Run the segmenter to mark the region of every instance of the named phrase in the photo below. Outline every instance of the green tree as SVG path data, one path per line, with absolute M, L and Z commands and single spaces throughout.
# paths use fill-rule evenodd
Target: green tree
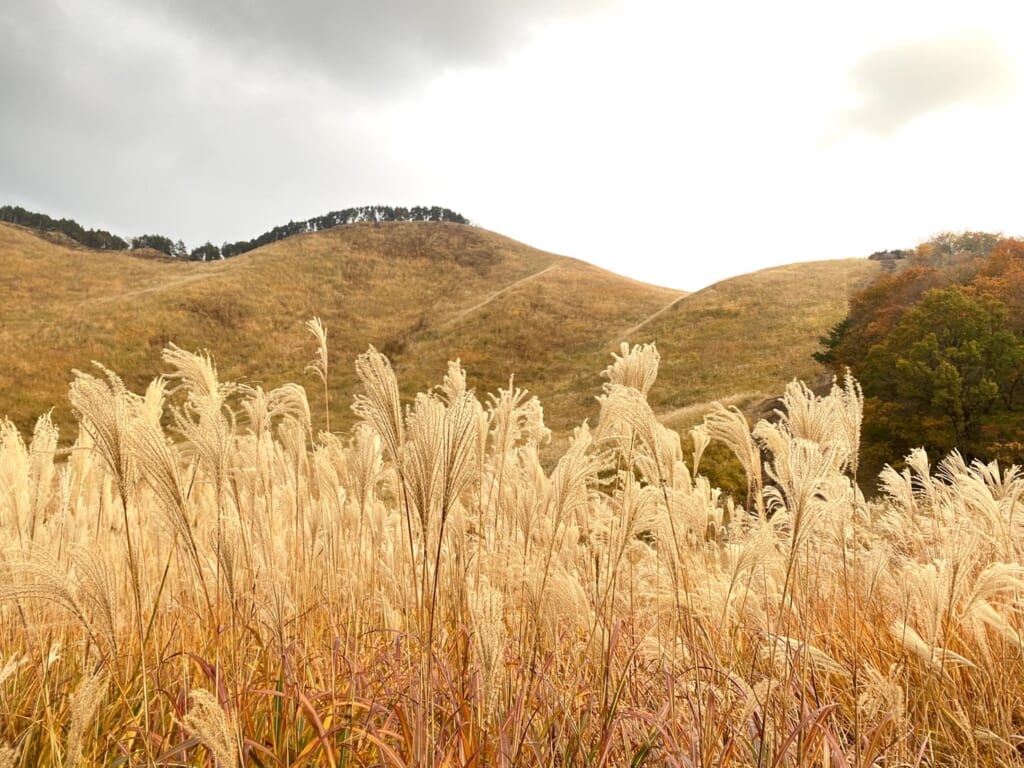
M 209 261 L 216 260 L 221 258 L 221 249 L 209 242 L 193 249 L 190 255 L 190 259 L 194 261 Z
M 169 256 L 173 255 L 174 249 L 174 242 L 168 237 L 160 235 L 153 235 L 147 234 L 132 239 L 131 244 L 132 249 L 138 249 L 147 248 L 159 251 Z
M 871 347 L 864 370 L 863 382 L 867 394 L 893 403 L 896 407 L 888 410 L 889 428 L 902 431 L 906 439 L 944 452 L 956 447 L 975 455 L 982 447 L 979 442 L 984 421 L 998 403 L 1002 389 L 1013 386 L 1022 353 L 1022 341 L 1006 327 L 1008 315 L 1005 305 L 993 298 L 977 295 L 961 286 L 930 290 L 906 312 L 883 342 Z
M 822 350 L 812 353 L 812 358 L 823 365 L 831 367 L 836 365 L 839 361 L 839 351 L 849 332 L 852 324 L 852 319 L 848 316 L 829 330 L 829 334 L 819 337 L 819 343 L 822 347 Z

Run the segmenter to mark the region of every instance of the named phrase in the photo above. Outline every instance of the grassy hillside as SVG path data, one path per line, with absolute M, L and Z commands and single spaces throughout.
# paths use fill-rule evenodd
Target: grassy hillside
M 824 375 L 823 369 L 810 356 L 818 347 L 818 338 L 845 316 L 848 297 L 878 274 L 879 265 L 865 259 L 844 259 L 781 266 L 726 280 L 690 295 L 632 333 L 632 338 L 656 341 L 662 357 L 661 379 L 672 383 L 652 390 L 652 404 L 667 422 L 680 426 L 693 423 L 712 399 L 743 406 L 779 396 L 783 385 L 796 378 L 811 384 Z
M 314 355 L 314 342 L 302 326 L 316 314 L 328 329 L 332 426 L 341 429 L 351 423 L 349 404 L 356 385 L 352 360 L 372 343 L 392 358 L 406 394 L 440 381 L 447 360 L 460 357 L 474 387 L 485 392 L 507 384 L 509 376 L 541 398 L 551 427 L 563 431 L 596 412 L 593 396 L 601 390 L 599 373 L 621 341 L 657 341 L 664 361 L 655 407 L 680 419 L 685 407 L 717 398 L 774 396 L 792 376 L 812 377 L 817 369 L 808 357 L 822 333 L 844 315 L 848 293 L 878 269 L 866 260 L 794 265 L 729 280 L 692 295 L 632 281 L 584 263 L 537 250 L 485 230 L 446 222 L 347 226 L 293 237 L 224 262 L 194 263 L 88 250 L 46 240 L 20 227 L 0 224 L 0 289 L 5 299 L 0 317 L 0 410 L 25 430 L 50 407 L 68 439 L 74 432 L 65 394 L 74 368 L 85 369 L 96 359 L 121 374 L 130 387 L 140 389 L 162 369 L 159 353 L 170 340 L 187 349 L 210 349 L 223 377 L 269 388 L 291 380 L 307 383 L 315 419 L 321 419 L 324 395 L 305 368 Z

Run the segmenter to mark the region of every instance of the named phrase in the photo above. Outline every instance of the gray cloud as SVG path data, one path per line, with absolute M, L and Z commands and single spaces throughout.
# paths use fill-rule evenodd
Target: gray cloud
M 865 57 L 851 71 L 852 80 L 861 97 L 860 105 L 838 116 L 837 127 L 840 134 L 865 133 L 883 136 L 892 134 L 919 117 L 957 105 L 996 101 L 1012 92 L 1016 76 L 1011 58 L 992 37 L 982 34 L 963 34 L 957 36 L 890 45 L 876 50 Z
M 376 0 L 293 0 L 286 2 L 239 0 L 151 0 L 148 6 L 165 23 L 203 40 L 203 44 L 270 67 L 307 70 L 369 96 L 415 85 L 449 67 L 484 65 L 499 60 L 527 40 L 533 27 L 559 17 L 586 15 L 612 7 L 618 0 Z
M 449 68 L 496 64 L 528 40 L 534 28 L 555 19 L 598 12 L 619 0 L 346 0 L 295 0 L 288 2 L 237 0 L 92 0 L 88 3 L 36 0 L 0 4 L 0 162 L 0 203 L 20 204 L 128 235 L 154 230 L 190 241 L 254 236 L 287 215 L 313 215 L 334 207 L 396 200 L 402 194 L 417 194 L 403 184 L 402 172 L 374 140 L 366 113 L 412 92 Z M 416 200 L 457 206 L 459 201 Z

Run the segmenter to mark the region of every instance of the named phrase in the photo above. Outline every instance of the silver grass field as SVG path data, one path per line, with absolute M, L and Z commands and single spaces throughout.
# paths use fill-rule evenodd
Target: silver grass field
M 606 370 L 598 420 L 576 428 L 570 447 L 547 469 L 538 453 L 549 437 L 540 403 L 514 384 L 484 397 L 469 389 L 459 362 L 450 363 L 438 387 L 404 400 L 389 360 L 371 348 L 355 362 L 361 386 L 351 405 L 360 422 L 348 436 L 329 433 L 331 402 L 315 434 L 304 389 L 294 384 L 272 390 L 221 381 L 210 357 L 170 346 L 163 354 L 169 373 L 136 394 L 105 368 L 76 373 L 69 396 L 81 429 L 71 450 L 58 450 L 58 432 L 44 415 L 27 443 L 10 421 L 0 422 L 0 766 L 183 765 L 222 766 L 938 766 L 1024 765 L 1024 478 L 1018 468 L 966 462 L 955 453 L 933 467 L 921 450 L 867 484 L 856 473 L 863 396 L 849 376 L 820 397 L 796 381 L 786 389 L 778 420 L 750 425 L 739 411 L 719 407 L 685 437 L 662 426 L 646 401 L 660 364 L 654 345 L 623 347 Z M 729 446 L 746 470 L 747 498 L 724 498 L 700 472 L 701 453 L 714 440 Z M 308 325 L 318 345 L 311 371 L 328 388 L 327 330 L 316 319 Z M 692 441 L 692 462 L 683 462 L 683 440 Z M 879 491 L 866 499 L 857 484 Z

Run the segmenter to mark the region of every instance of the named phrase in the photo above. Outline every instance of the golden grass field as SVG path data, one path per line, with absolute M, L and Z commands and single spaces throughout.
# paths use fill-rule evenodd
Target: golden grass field
M 99 254 L 0 225 L 0 282 L 7 298 L 1 323 L 0 405 L 17 420 L 0 420 L 0 768 L 39 766 L 945 766 L 1024 765 L 1024 476 L 1018 468 L 966 463 L 955 454 L 932 467 L 922 451 L 907 457 L 906 470 L 865 479 L 857 461 L 863 399 L 853 379 L 812 390 L 791 378 L 818 379 L 808 354 L 878 265 L 862 260 L 793 265 L 739 277 L 690 295 L 633 282 L 468 226 L 423 224 L 349 227 L 293 238 L 219 264 L 190 264 L 126 254 Z M 724 494 L 709 481 L 708 458 L 724 452 L 742 469 L 742 493 Z M 779 396 L 779 418 L 753 423 L 740 408 Z
M 904 473 L 885 472 L 879 499 L 865 499 L 856 486 L 862 396 L 852 379 L 819 396 L 795 382 L 785 389 L 779 422 L 750 425 L 739 411 L 718 407 L 685 437 L 662 425 L 648 403 L 658 388 L 659 353 L 646 345 L 623 349 L 605 368 L 594 426 L 581 425 L 550 471 L 538 459 L 549 434 L 540 403 L 518 389 L 476 395 L 458 364 L 438 370 L 437 387 L 412 396 L 383 355 L 370 348 L 356 359 L 355 427 L 348 438 L 314 430 L 304 389 L 291 383 L 269 390 L 223 380 L 209 358 L 170 345 L 161 354 L 166 375 L 136 394 L 110 370 L 76 374 L 68 398 L 83 427 L 66 459 L 59 458 L 57 428 L 44 416 L 27 444 L 11 421 L 0 425 L 0 766 L 158 765 L 163 766 L 979 766 L 1024 764 L 1023 477 L 1017 467 L 967 466 L 954 455 L 935 468 L 916 453 Z M 725 501 L 700 472 L 701 454 L 715 443 L 729 446 L 746 469 L 750 503 Z M 333 329 L 311 320 L 304 350 L 320 385 L 340 366 L 325 347 Z

